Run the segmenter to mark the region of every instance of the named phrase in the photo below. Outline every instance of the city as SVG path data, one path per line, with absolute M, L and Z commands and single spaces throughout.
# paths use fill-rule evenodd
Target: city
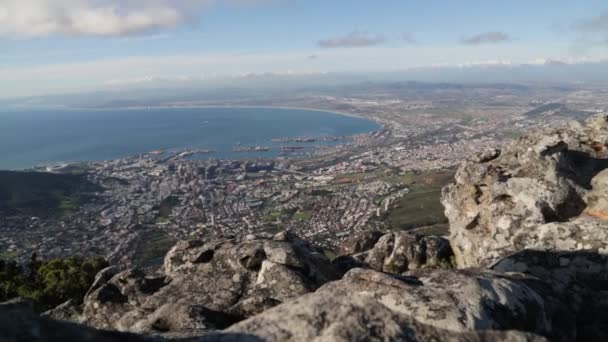
M 439 202 L 440 187 L 450 182 L 456 165 L 484 150 L 504 146 L 519 134 L 530 129 L 562 125 L 570 120 L 590 115 L 608 108 L 602 89 L 584 90 L 579 89 L 550 91 L 531 87 L 524 95 L 518 90 L 472 86 L 456 91 L 458 96 L 477 93 L 463 109 L 442 104 L 449 99 L 442 90 L 440 102 L 435 99 L 437 89 L 421 92 L 425 100 L 406 101 L 403 96 L 391 98 L 388 94 L 359 97 L 316 97 L 306 100 L 307 105 L 319 109 L 347 111 L 382 124 L 383 130 L 352 137 L 333 146 L 322 146 L 302 156 L 246 160 L 190 159 L 198 151 L 152 151 L 147 154 L 109 161 L 39 168 L 56 173 L 84 173 L 88 180 L 104 189 L 93 194 L 92 199 L 59 217 L 2 216 L 0 246 L 4 253 L 26 260 L 33 251 L 47 258 L 76 254 L 99 255 L 126 265 L 155 266 L 170 246 L 177 240 L 197 237 L 278 231 L 288 229 L 332 252 L 344 237 L 359 231 L 401 229 L 446 233 L 445 222 Z M 507 106 L 497 100 L 508 96 L 512 104 Z M 285 99 L 279 105 L 295 105 L 292 99 Z M 307 141 L 311 139 L 294 137 L 293 141 Z

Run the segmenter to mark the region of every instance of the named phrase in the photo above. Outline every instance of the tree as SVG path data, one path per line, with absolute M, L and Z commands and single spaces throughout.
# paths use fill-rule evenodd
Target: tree
M 0 261 L 0 299 L 5 300 L 19 296 L 31 299 L 41 310 L 51 308 L 71 299 L 79 303 L 87 292 L 99 271 L 109 265 L 102 257 L 95 257 L 87 259 L 78 256 L 74 256 L 62 259 L 55 259 L 45 262 L 39 261 L 34 254 L 28 266 L 28 271 L 25 271 L 14 262 Z

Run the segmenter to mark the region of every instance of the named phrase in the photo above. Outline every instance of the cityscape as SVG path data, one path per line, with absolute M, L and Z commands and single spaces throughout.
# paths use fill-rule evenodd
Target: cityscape
M 439 198 L 440 188 L 449 182 L 459 162 L 489 148 L 502 148 L 525 131 L 563 125 L 573 119 L 582 118 L 607 109 L 606 91 L 601 89 L 579 89 L 557 90 L 529 87 L 525 91 L 497 86 L 469 86 L 452 91 L 454 97 L 472 96 L 463 107 L 453 106 L 443 84 L 416 91 L 416 85 L 409 85 L 404 95 L 392 94 L 390 87 L 381 96 L 373 94 L 359 97 L 315 97 L 308 99 L 286 99 L 276 104 L 283 106 L 307 106 L 318 109 L 344 111 L 375 121 L 382 126 L 381 130 L 342 139 L 338 145 L 320 147 L 308 152 L 272 158 L 248 160 L 245 152 L 242 160 L 215 160 L 212 154 L 202 153 L 210 159 L 193 159 L 189 157 L 201 151 L 157 151 L 116 160 L 49 166 L 40 170 L 61 173 L 83 172 L 88 180 L 103 189 L 92 194 L 92 199 L 58 217 L 2 216 L 0 221 L 3 233 L 0 244 L 7 255 L 18 254 L 25 261 L 34 252 L 49 258 L 81 253 L 107 256 L 111 261 L 140 266 L 158 265 L 159 260 L 175 241 L 190 238 L 278 231 L 285 228 L 332 251 L 345 237 L 364 230 L 410 229 L 447 233 Z M 306 137 L 275 138 L 286 143 L 311 142 Z M 426 209 L 408 208 L 410 197 L 413 203 L 428 201 Z M 408 91 L 420 93 L 415 101 L 408 101 Z M 509 106 L 500 101 L 508 96 Z M 392 218 L 406 215 L 398 222 Z

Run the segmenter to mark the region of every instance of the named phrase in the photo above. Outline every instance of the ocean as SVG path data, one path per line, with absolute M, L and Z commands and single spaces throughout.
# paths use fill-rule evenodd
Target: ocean
M 335 136 L 345 136 L 379 130 L 379 125 L 366 119 L 319 111 L 298 109 L 217 107 L 213 108 L 82 110 L 0 110 L 0 169 L 24 169 L 38 165 L 62 162 L 108 160 L 146 153 L 155 150 L 174 151 L 186 149 L 201 149 L 214 150 L 214 153 L 196 155 L 203 158 L 238 159 L 276 156 L 280 153 L 279 146 L 286 145 L 292 146 L 297 145 L 305 147 L 304 151 L 309 151 L 318 145 L 338 144 L 343 142 L 318 141 L 307 143 L 277 142 L 272 139 L 287 137 L 308 137 L 315 138 Z M 270 152 L 233 152 L 236 147 L 246 148 L 255 146 L 273 147 Z

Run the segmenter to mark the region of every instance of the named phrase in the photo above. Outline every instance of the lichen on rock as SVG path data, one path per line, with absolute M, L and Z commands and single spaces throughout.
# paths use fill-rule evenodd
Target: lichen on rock
M 585 125 L 572 124 L 568 127 L 530 134 L 517 140 L 499 154 L 492 153 L 493 158 L 480 158 L 463 164 L 456 173 L 455 183 L 444 188 L 441 199 L 450 223 L 450 240 L 459 267 L 485 267 L 514 252 L 528 248 L 575 250 L 584 249 L 605 250 L 608 245 L 608 240 L 605 235 L 608 230 L 608 187 L 606 183 L 608 164 L 608 115 L 604 114 L 589 119 Z

